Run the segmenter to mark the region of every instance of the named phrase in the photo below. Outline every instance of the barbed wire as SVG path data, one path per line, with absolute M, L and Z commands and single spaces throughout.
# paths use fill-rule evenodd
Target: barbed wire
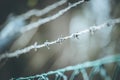
M 4 29 L 0 31 L 0 40 L 3 40 L 1 39 L 5 40 L 6 38 L 8 38 L 9 37 L 13 37 L 15 36 L 10 36 L 10 34 L 14 34 L 13 35 L 20 32 L 23 26 L 24 28 L 25 26 L 25 20 L 29 18 L 34 15 L 36 16 L 40 16 L 39 17 L 44 15 L 48 13 L 58 7 L 66 3 L 68 1 L 66 0 L 61 0 L 57 2 L 56 2 L 53 4 L 49 6 L 48 6 L 45 8 L 41 10 L 34 9 L 20 15 L 15 17 L 13 16 L 9 17 L 13 19 L 11 21 L 10 19 L 8 23 L 4 28 Z M 24 25 L 20 25 L 23 24 L 24 23 Z M 13 29 L 16 28 L 16 30 Z M 18 31 L 17 29 L 18 27 Z M 4 38 L 5 38 L 5 39 L 2 39 Z
M 62 80 L 67 80 L 67 77 L 64 73 L 68 71 L 73 71 L 73 74 L 71 76 L 73 77 L 70 77 L 70 80 L 72 80 L 76 77 L 74 76 L 78 74 L 81 72 L 83 77 L 83 80 L 90 80 L 88 79 L 92 80 L 92 78 L 90 78 L 91 77 L 91 73 L 90 76 L 87 75 L 86 69 L 91 67 L 95 70 L 94 71 L 92 69 L 92 76 L 93 78 L 93 71 L 95 74 L 99 72 L 100 72 L 101 76 L 104 76 L 102 77 L 106 79 L 104 80 L 110 80 L 112 79 L 108 76 L 106 76 L 106 71 L 102 65 L 107 64 L 114 63 L 115 62 L 119 62 L 120 60 L 120 54 L 116 55 L 109 56 L 101 59 L 100 59 L 93 61 L 89 61 L 82 64 L 78 64 L 74 66 L 69 66 L 65 68 L 59 69 L 55 71 L 49 71 L 49 72 L 38 75 L 31 76 L 27 77 L 21 77 L 16 79 L 12 78 L 11 80 L 25 80 L 25 79 L 29 80 L 37 78 L 42 78 L 39 80 L 49 80 L 48 77 L 48 76 L 53 75 L 57 75 L 55 78 L 59 75 L 64 79 Z M 59 79 L 54 79 L 57 80 Z
M 41 10 L 35 9 L 33 9 L 27 12 L 22 14 L 19 16 L 17 17 L 23 17 L 25 20 L 29 18 L 34 15 L 36 16 L 40 16 L 39 17 L 44 15 L 48 13 L 58 7 L 66 3 L 68 1 L 66 0 L 61 0 L 57 2 L 56 2 L 53 4 L 49 6 L 48 6 Z
M 39 17 L 44 15 L 55 9 L 64 4 L 68 1 L 66 0 L 60 0 L 56 2 L 55 3 L 40 10 L 36 9 L 31 10 L 27 12 L 17 16 L 11 15 L 13 14 L 9 15 L 9 16 L 6 21 L 5 24 L 5 25 L 1 31 L 0 32 L 0 50 L 1 48 L 0 53 L 4 52 L 5 48 L 10 44 L 7 43 L 11 43 L 14 42 L 14 41 L 18 36 L 22 34 L 21 31 L 21 29 L 27 25 L 26 23 L 26 19 L 29 19 L 32 15 L 33 17 L 33 15 L 38 17 L 39 15 Z
M 41 26 L 41 25 L 53 20 L 54 20 L 62 15 L 68 11 L 72 8 L 86 1 L 82 0 L 81 0 L 79 1 L 74 3 L 69 5 L 69 6 L 59 11 L 55 14 L 51 16 L 47 17 L 43 19 L 40 19 L 37 21 L 29 24 L 24 27 L 23 26 L 21 30 L 19 31 L 22 33 L 23 33 L 30 30 L 38 27 Z
M 56 13 L 56 14 L 53 15 L 42 19 L 38 19 L 38 21 L 30 23 L 27 25 L 25 25 L 25 21 L 26 19 L 33 15 L 39 16 L 37 15 L 41 16 L 49 12 L 59 6 L 67 2 L 69 0 L 62 0 L 58 2 L 57 2 L 52 5 L 51 5 L 48 7 L 44 8 L 44 9 L 39 11 L 37 10 L 32 10 L 25 13 L 19 16 L 15 17 L 15 19 L 11 21 L 11 19 L 8 25 L 7 23 L 7 26 L 3 27 L 6 29 L 1 30 L 0 35 L 0 41 L 1 41 L 0 43 L 4 43 L 2 42 L 6 41 L 6 43 L 5 43 L 1 45 L 0 45 L 1 47 L 5 45 L 7 45 L 7 43 L 8 43 L 12 40 L 9 40 L 12 39 L 16 38 L 15 37 L 15 35 L 19 35 L 24 33 L 30 30 L 41 26 L 41 25 L 51 21 L 54 20 L 62 15 L 72 8 L 84 2 L 84 0 L 82 0 L 72 4 Z M 22 23 L 23 24 L 24 22 L 24 25 L 22 25 L 21 26 L 21 21 Z M 19 22 L 20 25 L 18 25 Z M 9 37 L 11 38 L 9 39 L 8 36 Z M 15 30 L 13 29 L 16 28 Z
M 49 42 L 47 41 L 42 44 L 37 44 L 37 42 L 36 42 L 32 45 L 19 50 L 17 50 L 14 52 L 8 53 L 4 53 L 1 55 L 0 56 L 0 61 L 5 58 L 11 58 L 21 56 L 19 55 L 24 54 L 32 50 L 33 48 L 36 52 L 36 50 L 43 47 L 47 47 L 49 50 L 49 46 L 57 43 L 61 43 L 66 40 L 73 38 L 79 39 L 77 38 L 81 37 L 79 36 L 90 32 L 91 33 L 93 34 L 94 33 L 98 30 L 99 30 L 106 27 L 111 27 L 116 24 L 119 23 L 120 23 L 120 18 L 116 19 L 112 19 L 102 24 L 97 26 L 93 26 L 88 29 L 75 33 L 74 33 L 70 35 L 65 37 L 61 37 L 56 40 Z
M 55 80 L 61 80 L 61 77 L 63 80 L 67 80 L 68 78 L 64 73 L 67 71 L 73 71 L 73 73 L 70 78 L 70 80 L 73 80 L 77 74 L 78 75 L 79 73 L 83 73 L 82 74 L 84 80 L 89 80 L 90 77 L 92 78 L 90 80 L 92 79 L 94 74 L 92 74 L 92 76 L 89 76 L 87 73 L 86 68 L 92 67 L 96 69 L 95 70 L 101 74 L 105 79 L 106 80 L 111 80 L 111 79 L 107 74 L 105 69 L 103 68 L 105 67 L 101 67 L 101 65 L 120 61 L 120 55 L 114 55 L 116 56 L 112 56 L 101 59 L 95 61 L 83 63 L 84 64 L 79 64 L 74 66 L 70 66 L 65 68 L 56 70 L 57 71 L 52 71 L 38 75 L 26 77 L 21 77 L 16 79 L 15 80 L 19 80 L 28 79 L 28 80 L 36 78 L 40 80 L 49 80 L 48 76 L 51 75 L 55 75 Z M 36 41 L 34 44 L 19 50 L 17 50 L 13 52 L 8 53 L 4 53 L 1 55 L 0 56 L 0 62 L 3 59 L 7 58 L 11 58 L 21 56 L 19 55 L 25 54 L 30 51 L 34 49 L 35 51 L 40 48 L 45 47 L 47 47 L 49 49 L 51 48 L 48 46 L 58 43 L 62 44 L 61 43 L 64 41 L 72 38 L 79 39 L 80 35 L 82 35 L 88 33 L 94 34 L 97 31 L 103 29 L 103 28 L 112 26 L 118 23 L 120 23 L 120 18 L 117 19 L 112 19 L 102 24 L 97 26 L 93 26 L 88 29 L 75 33 L 74 33 L 70 35 L 65 37 L 61 37 L 53 41 L 49 42 L 47 41 L 42 44 L 38 44 Z M 41 25 L 53 20 L 54 20 L 60 16 L 62 15 L 73 7 L 77 6 L 77 5 L 82 3 L 85 1 L 83 0 L 70 5 L 66 8 L 61 10 L 57 13 L 52 16 L 44 18 L 45 19 L 40 19 L 36 22 L 30 24 L 24 27 L 19 31 L 22 33 L 23 33 L 32 29 L 40 26 Z M 56 7 L 61 5 L 67 2 L 67 0 L 61 0 L 61 1 L 49 6 L 44 9 L 40 11 L 39 10 L 35 10 L 35 9 L 28 12 L 24 14 L 19 16 L 20 17 L 24 17 L 24 19 L 28 19 L 29 17 L 33 15 L 40 16 L 41 16 L 56 8 Z M 14 77 L 13 79 L 11 80 L 14 80 Z
M 23 26 L 22 29 L 19 29 L 18 32 L 21 31 L 19 32 L 23 33 L 29 30 L 40 26 L 41 25 L 46 23 L 57 18 L 62 15 L 69 10 L 74 7 L 78 5 L 79 4 L 83 3 L 85 1 L 83 0 L 81 1 L 79 1 L 75 3 L 70 5 L 66 8 L 61 10 L 57 13 L 52 16 L 39 20 L 36 22 L 29 24 L 26 26 L 25 25 L 23 29 Z M 9 34 L 13 33 L 16 34 L 17 32 L 14 33 L 14 28 L 13 31 L 11 31 L 8 35 L 8 36 L 5 37 L 5 39 L 2 39 L 3 41 L 7 39 L 7 37 L 9 37 Z M 6 54 L 1 56 L 0 57 L 0 61 L 2 57 L 3 59 L 5 56 L 5 55 L 9 56 Z M 59 3 L 60 4 L 60 2 L 58 2 L 58 3 L 54 3 L 57 5 Z M 45 11 L 47 10 L 44 10 L 49 8 L 45 8 L 45 9 L 42 10 Z M 30 47 L 27 49 L 30 50 Z M 12 55 L 9 55 L 10 58 Z M 11 37 L 15 37 L 13 36 L 15 35 L 11 36 Z M 56 6 L 54 4 L 52 5 Z M 63 3 L 64 3 L 64 2 L 63 1 Z M 13 22 L 14 22 L 14 21 L 13 20 Z M 8 29 L 8 31 L 9 31 L 9 30 Z M 4 34 L 4 33 L 3 32 L 3 34 Z M 26 53 L 26 50 L 25 51 Z M 23 52 L 24 52 L 24 51 L 23 50 Z M 19 52 L 18 51 L 18 53 L 19 53 Z

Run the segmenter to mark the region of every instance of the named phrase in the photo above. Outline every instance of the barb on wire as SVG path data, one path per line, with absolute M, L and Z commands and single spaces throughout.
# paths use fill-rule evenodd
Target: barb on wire
M 89 30 L 91 35 L 94 35 L 96 31 L 96 28 L 93 26 L 94 27 L 90 27 Z
M 43 75 L 49 76 L 50 75 L 58 75 L 57 77 L 60 76 L 64 78 L 64 80 L 68 79 L 67 78 L 67 76 L 62 73 L 69 71 L 81 70 L 84 68 L 84 69 L 88 68 L 93 67 L 97 68 L 102 65 L 111 63 L 115 62 L 119 62 L 120 60 L 120 53 L 119 55 L 109 56 L 101 59 L 95 60 L 97 61 L 86 62 L 82 64 L 80 64 L 73 66 L 69 66 L 65 68 L 59 69 L 55 71 L 49 71 L 49 72 L 38 75 L 27 77 L 22 77 L 15 79 L 12 80 L 19 80 L 32 79 L 41 77 Z M 84 76 L 85 80 L 88 80 L 88 78 L 86 78 L 87 74 L 85 70 L 82 71 L 82 72 Z M 79 74 L 79 71 L 78 72 L 75 74 Z M 57 74 L 59 73 L 59 75 Z M 74 79 L 74 76 L 73 77 Z
M 61 43 L 61 39 L 63 43 L 64 40 L 67 40 L 71 38 L 75 38 L 75 35 L 79 35 L 78 36 L 88 33 L 89 33 L 89 32 L 91 28 L 89 29 L 87 29 L 80 32 L 74 33 L 70 35 L 65 37 L 59 38 L 56 40 L 49 42 L 48 41 L 43 43 L 43 44 L 38 45 L 40 44 L 35 44 L 19 50 L 17 50 L 14 52 L 8 53 L 4 53 L 1 55 L 0 56 L 0 60 L 4 59 L 5 58 L 12 58 L 20 55 L 28 52 L 32 50 L 33 49 L 38 49 L 43 47 L 47 47 L 49 50 L 49 46 L 57 43 Z M 119 23 L 120 23 L 120 18 L 116 19 L 113 19 L 102 24 L 98 26 L 94 26 L 94 28 L 96 31 L 109 26 L 106 25 L 109 23 L 112 25 Z
M 62 15 L 72 8 L 84 2 L 84 0 L 80 0 L 82 1 L 79 1 L 75 3 L 68 6 L 68 7 L 61 10 L 57 13 L 52 16 L 46 17 L 48 18 L 40 19 L 37 21 L 33 23 L 29 24 L 26 26 L 22 28 L 20 32 L 23 33 L 32 29 L 40 26 L 41 25 L 53 20 L 54 20 Z

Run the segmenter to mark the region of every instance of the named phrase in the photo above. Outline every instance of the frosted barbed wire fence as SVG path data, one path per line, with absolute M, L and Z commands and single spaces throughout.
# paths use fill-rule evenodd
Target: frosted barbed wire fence
M 70 66 L 62 69 L 59 69 L 55 71 L 51 71 L 47 73 L 45 73 L 38 75 L 26 77 L 22 77 L 15 79 L 18 80 L 31 80 L 35 79 L 40 80 L 54 80 L 52 79 L 59 80 L 66 80 L 70 79 L 71 80 L 76 79 L 76 76 L 80 76 L 83 80 L 93 80 L 94 76 L 98 73 L 100 74 L 100 76 L 106 80 L 116 80 L 118 75 L 119 72 L 120 74 L 120 68 L 119 64 L 116 64 L 117 67 L 115 71 L 114 72 L 113 77 L 110 77 L 107 73 L 107 69 L 105 69 L 104 65 L 112 63 L 118 63 L 120 60 L 120 55 L 115 55 L 117 56 L 112 56 L 108 57 L 98 60 L 90 62 L 82 63 L 84 64 L 79 64 L 74 66 Z M 105 29 L 105 27 L 111 27 L 116 24 L 119 23 L 120 23 L 120 18 L 116 19 L 112 19 L 102 24 L 97 26 L 93 26 L 88 29 L 85 30 L 80 32 L 77 32 L 65 37 L 60 37 L 54 41 L 49 42 L 47 41 L 42 44 L 37 44 L 37 42 L 34 42 L 36 43 L 25 48 L 18 50 L 17 50 L 14 52 L 2 53 L 4 54 L 0 55 L 0 60 L 4 59 L 5 58 L 10 58 L 17 57 L 32 50 L 36 50 L 43 47 L 47 47 L 49 50 L 49 46 L 57 43 L 61 43 L 65 40 L 67 40 L 73 38 L 79 39 L 80 35 L 92 33 L 90 34 L 94 34 L 98 30 Z M 84 2 L 84 0 L 83 0 L 81 1 L 80 1 L 70 5 L 66 8 L 61 10 L 57 13 L 52 16 L 44 18 L 45 19 L 40 19 L 36 22 L 29 24 L 20 30 L 22 34 L 23 33 L 27 31 L 37 27 L 50 21 L 54 20 L 60 16 L 62 15 L 73 7 L 77 6 L 79 4 Z M 29 18 L 32 15 L 39 15 L 40 16 L 38 11 L 38 14 L 37 13 L 33 13 L 34 11 L 35 10 L 31 11 L 30 10 L 30 14 L 29 13 L 29 12 L 24 15 L 21 15 L 26 17 L 25 18 L 25 19 Z M 89 68 L 92 68 L 89 74 L 87 71 L 88 67 Z M 66 73 L 66 72 L 70 72 L 71 74 L 69 77 Z M 43 11 L 44 14 L 49 12 L 44 11 L 46 12 Z M 49 8 L 45 8 L 46 10 Z M 14 78 L 12 79 L 14 80 Z M 64 4 L 64 1 L 63 2 Z
M 88 29 L 85 30 L 80 32 L 74 33 L 69 36 L 63 37 L 61 37 L 54 41 L 49 42 L 47 41 L 42 44 L 39 45 L 39 43 L 38 45 L 36 41 L 35 44 L 32 45 L 27 47 L 20 50 L 16 50 L 15 52 L 8 53 L 4 53 L 1 55 L 0 56 L 0 60 L 4 59 L 5 58 L 11 58 L 20 56 L 21 54 L 25 54 L 26 53 L 33 49 L 37 50 L 38 49 L 43 47 L 47 47 L 49 50 L 49 46 L 54 44 L 57 43 L 61 43 L 65 40 L 72 38 L 79 38 L 79 36 L 90 32 L 92 34 L 94 34 L 96 31 L 106 27 L 110 27 L 118 23 L 120 23 L 120 18 L 116 19 L 112 19 L 98 26 L 93 26 Z
M 52 79 L 57 80 L 69 80 L 67 79 L 71 80 L 75 80 L 76 76 L 80 76 L 81 73 L 83 78 L 81 79 L 84 80 L 93 80 L 93 79 L 95 75 L 95 74 L 99 73 L 103 79 L 108 80 L 117 80 L 116 78 L 120 75 L 116 73 L 120 72 L 120 63 L 119 65 L 120 59 L 120 55 L 113 55 L 115 56 L 110 56 L 97 60 L 89 62 L 83 63 L 84 64 L 80 64 L 73 66 L 69 66 L 65 68 L 56 70 L 57 71 L 52 71 L 38 75 L 26 77 L 15 78 L 17 79 L 12 78 L 11 80 L 34 80 L 32 79 L 39 80 L 54 80 Z M 115 68 L 119 71 L 114 70 L 115 74 L 114 72 L 112 77 L 111 77 L 107 74 L 107 70 L 105 69 L 104 65 L 109 64 L 117 62 L 116 63 L 118 62 L 119 63 L 115 65 L 119 68 Z M 65 73 L 65 72 L 69 72 L 72 71 L 72 74 L 70 76 L 72 77 L 68 77 Z M 86 72 L 87 67 L 88 68 L 92 68 L 90 70 L 89 76 L 88 73 L 89 72 Z M 50 79 L 50 76 L 52 76 L 54 77 Z M 118 75 L 115 75 L 116 74 Z

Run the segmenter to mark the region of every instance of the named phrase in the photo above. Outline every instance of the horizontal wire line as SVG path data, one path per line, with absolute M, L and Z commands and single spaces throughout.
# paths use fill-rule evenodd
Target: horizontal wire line
M 103 28 L 115 25 L 115 24 L 120 23 L 120 18 L 116 19 L 112 19 L 98 26 L 93 26 L 88 29 L 75 33 L 74 33 L 70 35 L 65 37 L 61 37 L 56 40 L 49 42 L 47 41 L 42 44 L 37 44 L 37 42 L 36 42 L 32 45 L 19 50 L 17 50 L 14 52 L 8 53 L 4 53 L 1 55 L 0 56 L 0 60 L 4 59 L 5 58 L 11 58 L 21 56 L 19 55 L 24 54 L 32 50 L 33 49 L 35 49 L 35 51 L 40 48 L 45 47 L 47 47 L 49 50 L 49 46 L 57 43 L 62 43 L 62 42 L 71 38 L 78 38 L 79 36 L 90 32 L 91 33 L 92 33 Z

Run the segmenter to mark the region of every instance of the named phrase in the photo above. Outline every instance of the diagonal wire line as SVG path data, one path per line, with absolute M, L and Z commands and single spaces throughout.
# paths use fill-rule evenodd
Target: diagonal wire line
M 84 0 L 80 1 L 79 1 L 73 4 L 72 4 L 65 8 L 61 10 L 57 13 L 51 16 L 41 19 L 40 19 L 37 21 L 24 26 L 21 26 L 19 30 L 17 32 L 14 30 L 13 30 L 10 32 L 14 34 L 19 33 L 23 33 L 32 29 L 40 26 L 41 25 L 51 21 L 54 20 L 62 15 L 72 8 L 84 2 Z M 15 22 L 18 20 L 23 20 L 21 21 L 25 22 L 25 20 L 31 16 L 36 15 L 37 16 L 41 16 L 53 10 L 59 6 L 66 3 L 68 0 L 61 0 L 58 2 L 54 3 L 54 4 L 47 7 L 41 10 L 36 10 L 34 9 L 25 13 L 21 15 L 16 17 L 14 21 L 13 20 L 14 24 L 18 24 L 16 23 Z M 5 33 L 7 32 L 3 33 L 1 34 L 7 34 Z M 1 40 L 1 36 L 0 34 L 0 38 Z M 6 35 L 9 36 L 9 35 L 10 34 Z M 9 31 L 9 28 L 8 29 Z
M 39 17 L 44 15 L 48 13 L 58 7 L 66 3 L 68 1 L 66 0 L 60 0 L 58 1 L 53 4 L 49 6 L 48 6 L 45 8 L 41 10 L 34 9 L 22 14 L 18 16 L 12 16 L 8 17 L 7 22 L 6 20 L 6 25 L 4 27 L 0 32 L 0 49 L 4 49 L 4 45 L 5 47 L 9 45 L 7 44 L 10 43 L 14 41 L 21 33 L 22 32 L 20 32 L 22 28 L 26 26 L 26 19 L 27 19 L 34 15 L 36 16 L 40 16 Z M 0 50 L 1 53 L 3 50 Z
M 89 79 L 92 80 L 93 80 L 94 77 L 98 72 L 101 76 L 102 77 L 106 80 L 111 80 L 110 76 L 108 75 L 106 69 L 105 69 L 103 64 L 102 64 L 98 66 L 95 66 L 91 71 L 89 75 Z
M 15 17 L 14 22 L 14 23 L 18 24 L 15 22 L 19 22 L 17 20 L 21 19 L 19 20 L 25 20 L 29 18 L 34 15 L 37 16 L 41 16 L 46 14 L 58 7 L 66 3 L 68 1 L 66 0 L 61 0 L 57 2 L 49 6 L 48 6 L 45 8 L 41 10 L 34 9 L 20 15 Z M 15 31 L 14 29 L 13 31 Z M 5 34 L 4 32 L 3 34 Z M 1 39 L 1 35 L 0 37 Z M 11 28 L 11 27 L 10 26 L 10 28 Z M 9 29 L 9 28 L 8 27 L 8 29 Z
M 100 71 L 99 71 L 102 77 L 106 80 L 111 80 L 110 76 L 108 75 L 106 70 L 102 64 L 100 67 Z
M 93 80 L 93 79 L 95 75 L 96 74 L 100 71 L 100 67 L 99 66 L 95 66 L 95 68 L 94 66 L 90 72 L 89 76 L 89 80 Z
M 120 78 L 119 76 L 120 72 L 120 62 L 118 62 L 115 68 L 115 70 L 112 77 L 112 80 L 118 80 L 118 78 Z
M 27 12 L 17 17 L 24 17 L 22 18 L 27 19 L 34 15 L 37 16 L 42 16 L 53 10 L 58 7 L 66 3 L 68 1 L 66 0 L 61 0 L 57 2 L 49 6 L 48 6 L 41 10 L 34 9 Z
M 47 47 L 49 50 L 49 46 L 57 43 L 61 43 L 66 40 L 73 38 L 77 38 L 81 35 L 91 32 L 93 33 L 94 32 L 103 28 L 108 27 L 112 25 L 114 25 L 118 23 L 120 23 L 120 18 L 116 19 L 113 19 L 106 22 L 98 26 L 93 26 L 88 29 L 84 30 L 80 32 L 74 33 L 68 36 L 59 38 L 56 40 L 49 42 L 47 42 L 47 41 L 42 44 L 37 44 L 37 42 L 34 42 L 36 43 L 32 45 L 19 50 L 13 51 L 15 52 L 8 53 L 4 53 L 1 55 L 0 56 L 0 60 L 4 59 L 5 58 L 11 58 L 20 56 L 20 55 L 28 52 L 32 50 L 33 49 L 37 50 L 38 49 L 43 47 Z
M 77 2 L 71 5 L 70 5 L 67 8 L 60 10 L 59 12 L 52 16 L 45 18 L 41 20 L 38 20 L 38 22 L 32 23 L 26 26 L 24 26 L 25 28 L 22 27 L 21 29 L 19 30 L 20 32 L 24 32 L 27 31 L 29 27 L 31 27 L 31 29 L 35 28 L 35 26 L 38 27 L 37 25 L 40 25 L 48 22 L 57 18 L 69 10 L 73 7 L 77 6 L 79 4 L 85 1 L 82 0 L 82 1 Z M 22 53 L 26 53 L 26 52 L 29 52 L 29 50 L 33 49 L 33 46 L 26 48 L 25 50 L 22 51 Z M 9 56 L 10 57 L 14 55 L 15 56 L 14 54 L 8 55 L 8 53 L 5 54 L 5 55 L 0 55 L 0 60 L 1 60 L 1 58 L 5 58 L 5 56 Z M 45 11 L 50 8 L 46 8 L 41 11 Z M 60 2 L 56 3 L 56 5 L 61 3 Z M 20 53 L 21 54 L 21 51 L 19 52 L 18 50 L 17 53 Z M 64 4 L 64 1 L 62 0 Z M 66 2 L 66 0 L 65 1 Z M 47 20 L 47 19 L 49 19 Z M 38 24 L 36 25 L 36 24 Z M 18 55 L 18 56 L 20 56 Z M 55 7 L 55 6 L 54 6 Z M 46 10 L 45 9 L 46 9 Z M 26 13 L 27 14 L 27 13 Z M 28 28 L 27 27 L 28 27 Z M 27 30 L 26 29 L 27 29 Z M 14 31 L 13 31 L 14 32 Z M 16 56 L 17 56 L 17 55 Z
M 60 79 L 63 78 L 63 80 L 67 80 L 67 76 L 65 74 L 58 71 L 57 73 L 57 77 L 58 75 L 59 79 L 56 78 L 56 80 L 62 80 Z
M 80 70 L 78 69 L 76 70 L 74 70 L 74 71 L 70 77 L 70 79 L 68 80 L 74 80 L 76 76 L 80 73 Z
M 53 15 L 43 19 L 39 19 L 39 20 L 33 23 L 29 24 L 21 29 L 20 32 L 23 33 L 32 29 L 40 26 L 41 25 L 53 20 L 54 20 L 62 15 L 72 8 L 86 1 L 82 0 L 77 2 L 73 4 L 72 4 L 65 8 L 59 11 L 57 11 L 59 12 Z
M 89 79 L 86 69 L 82 68 L 84 69 L 81 69 L 81 72 L 84 80 L 89 80 Z
M 42 73 L 44 74 L 37 75 L 26 77 L 22 77 L 15 79 L 13 77 L 13 80 L 18 80 L 31 79 L 38 78 L 42 76 L 43 75 L 48 75 L 46 76 L 58 74 L 58 72 L 61 73 L 63 73 L 67 71 L 78 70 L 79 69 L 80 70 L 84 68 L 84 69 L 92 67 L 101 66 L 99 65 L 107 64 L 115 62 L 119 62 L 120 60 L 120 54 L 117 55 L 114 55 L 110 56 L 100 59 L 93 61 L 86 62 L 82 64 L 80 64 L 73 66 L 69 66 L 65 68 L 59 69 L 55 71 L 51 71 L 47 73 Z

